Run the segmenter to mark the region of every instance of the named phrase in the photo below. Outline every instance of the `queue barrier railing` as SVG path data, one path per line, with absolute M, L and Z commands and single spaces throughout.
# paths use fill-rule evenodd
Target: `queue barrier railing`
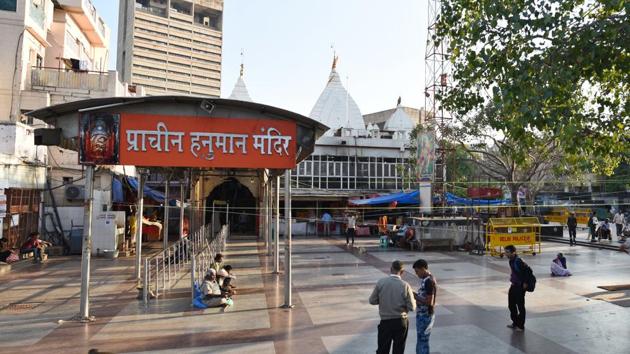
M 192 255 L 196 255 L 198 251 L 204 249 L 207 244 L 217 243 L 224 246 L 226 237 L 222 233 L 223 229 L 216 235 L 213 236 L 209 225 L 199 229 L 188 236 L 179 240 L 160 252 L 150 257 L 144 258 L 143 266 L 142 287 L 142 298 L 145 305 L 147 305 L 151 297 L 158 297 L 160 294 L 172 289 L 177 283 L 180 272 L 190 272 L 189 262 L 191 264 Z

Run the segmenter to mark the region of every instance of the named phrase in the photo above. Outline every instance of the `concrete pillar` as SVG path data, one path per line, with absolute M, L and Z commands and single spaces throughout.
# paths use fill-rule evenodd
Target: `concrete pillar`
M 79 314 L 81 321 L 91 321 L 92 319 L 89 314 L 89 293 L 90 271 L 91 253 L 92 247 L 91 243 L 92 239 L 93 193 L 94 170 L 94 166 L 87 166 L 86 171 L 86 191 L 84 209 L 84 222 L 82 251 L 81 274 L 80 312 Z

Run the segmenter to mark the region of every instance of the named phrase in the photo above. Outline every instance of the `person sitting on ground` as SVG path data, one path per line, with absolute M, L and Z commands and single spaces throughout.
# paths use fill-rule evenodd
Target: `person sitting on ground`
M 612 241 L 610 225 L 608 219 L 606 218 L 599 223 L 599 227 L 597 231 L 598 235 L 598 240 L 605 239 L 611 240 Z
M 215 256 L 214 261 L 211 265 L 210 268 L 215 270 L 215 272 L 217 272 L 223 268 L 223 256 L 221 253 L 217 253 Z
M 556 258 L 552 261 L 551 266 L 551 275 L 554 276 L 571 276 L 572 274 L 567 268 L 566 262 L 566 258 L 564 257 L 562 253 L 558 253 Z
M 31 233 L 27 241 L 23 243 L 20 249 L 20 254 L 25 254 L 33 252 L 34 256 L 34 262 L 38 263 L 42 261 L 42 253 L 45 246 L 49 246 L 52 245 L 48 242 L 39 239 L 40 234 L 36 231 Z
M 14 257 L 10 257 L 14 254 L 13 252 L 9 247 L 6 238 L 1 238 L 0 241 L 0 262 L 11 263 Z
M 216 277 L 216 273 L 212 268 L 206 274 L 204 278 L 204 282 L 202 283 L 201 290 L 203 295 L 203 301 L 206 306 L 211 307 L 224 307 L 228 306 L 228 298 L 226 294 L 221 291 L 219 284 Z
M 226 265 L 226 266 L 217 272 L 217 280 L 220 286 L 222 292 L 227 293 L 230 297 L 236 294 L 235 288 L 237 287 L 232 284 L 234 276 L 231 272 L 232 268 L 230 265 Z

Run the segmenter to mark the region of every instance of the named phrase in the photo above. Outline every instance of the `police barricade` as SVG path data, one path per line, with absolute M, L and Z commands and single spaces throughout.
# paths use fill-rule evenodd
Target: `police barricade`
M 508 245 L 514 245 L 519 252 L 535 255 L 541 252 L 540 232 L 541 228 L 539 220 L 534 217 L 514 217 L 512 218 L 490 218 L 486 226 L 486 250 L 490 255 L 503 257 L 504 253 L 504 247 Z M 526 247 L 518 247 L 520 246 L 528 246 Z

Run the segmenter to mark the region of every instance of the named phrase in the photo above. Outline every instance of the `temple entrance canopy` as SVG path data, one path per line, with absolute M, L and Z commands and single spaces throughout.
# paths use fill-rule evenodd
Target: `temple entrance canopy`
M 275 180 L 277 189 L 281 173 L 288 179 L 291 169 L 313 152 L 315 142 L 329 127 L 298 114 L 267 105 L 235 100 L 182 96 L 152 96 L 107 98 L 78 101 L 47 107 L 27 114 L 51 125 L 51 129 L 40 129 L 34 132 L 39 145 L 55 145 L 78 152 L 80 163 L 86 166 L 86 187 L 82 268 L 81 319 L 89 318 L 89 301 L 88 297 L 91 244 L 92 197 L 94 168 L 104 165 L 131 165 L 140 168 L 140 184 L 139 191 L 143 190 L 144 175 L 160 173 L 179 180 L 182 192 L 184 181 L 190 184 L 190 196 L 181 195 L 181 220 L 180 237 L 184 236 L 183 207 L 186 198 L 191 211 L 188 228 L 193 230 L 210 222 L 205 211 L 214 201 L 226 201 L 242 209 L 240 214 L 247 215 L 247 210 L 260 227 L 260 235 L 265 235 L 266 246 L 271 250 L 269 233 L 271 216 L 271 181 Z M 141 242 L 136 242 L 136 277 L 140 277 L 141 259 Z M 246 186 L 230 176 L 249 176 L 250 185 Z M 138 209 L 141 216 L 143 193 L 138 192 Z M 138 221 L 138 232 L 141 237 L 142 221 Z M 291 194 L 287 188 L 285 198 Z M 165 193 L 169 194 L 167 181 Z M 290 285 L 290 270 L 287 278 Z M 290 231 L 288 242 L 290 248 Z

